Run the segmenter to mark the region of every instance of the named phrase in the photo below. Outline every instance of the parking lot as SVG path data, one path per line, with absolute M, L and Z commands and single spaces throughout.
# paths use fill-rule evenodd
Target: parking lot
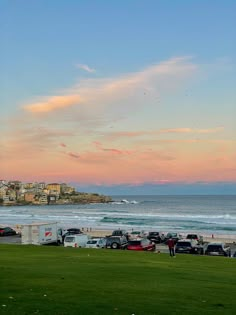
M 6 236 L 0 237 L 0 244 L 21 244 L 21 237 L 18 233 L 17 235 Z
M 0 244 L 21 244 L 21 237 L 18 233 L 17 235 L 9 236 L 0 237 Z M 162 244 L 156 244 L 156 252 L 165 253 L 169 253 L 168 247 L 166 245 Z M 231 249 L 231 254 L 234 254 L 236 251 L 236 244 L 231 243 L 227 245 L 229 245 Z M 207 244 L 208 243 L 205 243 L 205 248 Z
M 156 244 L 156 252 L 165 253 L 169 253 L 168 247 L 166 245 L 162 244 Z M 232 256 L 236 251 L 236 244 L 230 243 L 228 244 L 226 244 L 230 247 L 231 251 Z M 204 246 L 204 252 L 206 248 L 208 243 L 205 243 Z

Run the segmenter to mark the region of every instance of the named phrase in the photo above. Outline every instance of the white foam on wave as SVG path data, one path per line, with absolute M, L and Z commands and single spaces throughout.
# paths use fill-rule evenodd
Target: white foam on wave
M 128 204 L 137 204 L 140 203 L 135 200 L 127 201 L 129 200 L 123 199 L 120 201 L 114 201 L 109 204 L 113 204 L 119 205 Z

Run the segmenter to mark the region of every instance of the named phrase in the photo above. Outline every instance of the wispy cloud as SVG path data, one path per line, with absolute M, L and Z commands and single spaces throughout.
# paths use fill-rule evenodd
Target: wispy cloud
M 171 128 L 155 130 L 151 130 L 131 131 L 127 131 L 111 132 L 103 133 L 103 136 L 110 138 L 130 138 L 148 136 L 152 136 L 164 134 L 209 134 L 216 133 L 224 131 L 224 127 L 218 127 L 214 128 L 199 129 L 191 128 Z
M 49 98 L 44 101 L 30 104 L 23 107 L 26 111 L 33 113 L 46 113 L 51 112 L 57 110 L 61 110 L 72 106 L 81 102 L 81 97 L 78 95 L 67 95 L 63 96 L 54 96 Z
M 85 71 L 89 72 L 90 73 L 94 73 L 96 70 L 90 67 L 86 64 L 76 64 L 76 67 Z
M 95 145 L 96 149 L 102 151 L 106 152 L 110 152 L 114 154 L 121 155 L 130 155 L 135 152 L 132 150 L 126 150 L 122 149 L 112 148 L 103 147 L 102 143 L 98 141 L 94 141 L 93 144 Z
M 161 133 L 189 133 L 202 134 L 206 134 L 220 132 L 224 130 L 224 127 L 218 127 L 216 128 L 203 129 L 185 128 L 178 128 L 162 129 L 158 132 Z
M 66 154 L 71 157 L 77 159 L 79 159 L 80 156 L 76 153 L 71 152 L 67 152 Z
M 66 144 L 62 143 L 60 143 L 59 146 L 64 148 L 67 147 Z
M 112 108 L 117 108 L 117 102 L 123 100 L 123 108 L 127 109 L 126 101 L 133 99 L 138 103 L 141 95 L 149 98 L 149 91 L 155 91 L 156 95 L 159 95 L 162 91 L 171 90 L 180 83 L 182 79 L 187 77 L 197 69 L 197 66 L 191 62 L 189 58 L 185 57 L 180 57 L 178 58 L 173 58 L 155 65 L 153 65 L 141 71 L 133 73 L 129 73 L 117 78 L 99 79 L 89 79 L 80 81 L 78 86 L 74 86 L 62 95 L 45 98 L 40 102 L 34 102 L 23 107 L 25 111 L 36 114 L 49 113 L 66 109 L 69 110 L 73 105 L 73 108 L 82 109 L 83 113 L 87 112 L 91 113 L 91 105 L 94 112 L 98 111 L 100 112 L 108 107 Z M 121 110 L 121 105 L 118 109 Z M 129 102 L 131 105 L 133 102 Z

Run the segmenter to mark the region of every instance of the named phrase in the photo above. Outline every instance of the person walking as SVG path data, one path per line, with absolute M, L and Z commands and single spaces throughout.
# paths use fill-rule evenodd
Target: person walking
M 173 239 L 171 238 L 173 237 L 170 237 L 167 242 L 168 248 L 169 248 L 169 252 L 171 257 L 175 257 L 175 244 Z

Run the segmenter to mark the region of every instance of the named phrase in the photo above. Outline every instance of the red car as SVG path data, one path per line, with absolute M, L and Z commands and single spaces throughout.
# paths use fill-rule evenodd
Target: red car
M 131 240 L 128 242 L 127 249 L 130 250 L 147 251 L 154 251 L 155 249 L 155 244 L 154 244 L 147 239 L 142 239 L 140 240 Z
M 15 234 L 17 234 L 16 231 L 9 227 L 3 227 L 5 228 L 0 228 L 0 236 L 17 235 Z

